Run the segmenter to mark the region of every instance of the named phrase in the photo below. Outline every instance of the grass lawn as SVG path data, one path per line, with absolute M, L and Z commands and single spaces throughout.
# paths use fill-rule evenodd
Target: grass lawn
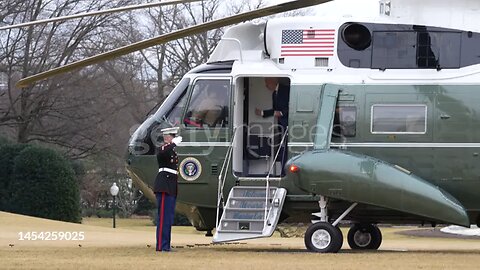
M 149 230 L 155 227 L 150 218 L 149 217 L 145 218 L 125 219 L 116 218 L 116 228 L 126 228 L 136 230 Z M 87 225 L 93 226 L 97 226 L 109 228 L 113 227 L 113 218 L 98 218 L 94 217 L 88 218 L 82 218 L 82 224 Z
M 276 234 L 271 238 L 253 240 L 233 244 L 211 245 L 211 238 L 205 237 L 203 232 L 197 232 L 191 227 L 174 227 L 172 237 L 173 253 L 156 253 L 154 249 L 155 228 L 148 219 L 119 219 L 117 229 L 111 229 L 112 219 L 85 218 L 82 224 L 74 224 L 34 218 L 0 212 L 0 269 L 135 269 L 150 268 L 173 269 L 346 269 L 478 269 L 480 262 L 480 240 L 470 240 L 435 238 L 420 238 L 396 234 L 396 232 L 413 228 L 382 228 L 384 241 L 379 251 L 371 252 L 352 252 L 345 241 L 340 254 L 318 254 L 310 253 L 305 250 L 302 238 L 281 238 Z M 27 231 L 84 231 L 86 240 L 80 241 L 19 241 L 18 233 Z M 345 236 L 348 229 L 343 229 Z

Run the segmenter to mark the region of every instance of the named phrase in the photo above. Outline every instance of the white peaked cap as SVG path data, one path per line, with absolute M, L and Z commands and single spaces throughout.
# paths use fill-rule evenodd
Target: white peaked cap
M 162 134 L 165 135 L 174 135 L 178 134 L 179 130 L 179 127 L 172 127 L 170 128 L 166 128 L 161 130 Z

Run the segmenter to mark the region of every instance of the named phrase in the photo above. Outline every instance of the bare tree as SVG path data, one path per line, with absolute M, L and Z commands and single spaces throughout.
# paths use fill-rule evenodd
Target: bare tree
M 68 149 L 68 154 L 75 157 L 83 157 L 98 150 L 103 150 L 104 146 L 100 143 L 104 135 L 102 129 L 98 129 L 100 123 L 106 122 L 111 112 L 118 111 L 112 97 L 116 95 L 115 91 L 99 91 L 91 86 L 103 87 L 103 89 L 114 89 L 115 82 L 98 76 L 98 68 L 92 68 L 64 76 L 56 77 L 21 90 L 15 88 L 13 84 L 20 78 L 49 69 L 98 52 L 92 52 L 91 48 L 101 43 L 98 37 L 101 33 L 114 29 L 120 18 L 113 16 L 99 16 L 92 18 L 85 18 L 72 22 L 55 23 L 21 29 L 8 30 L 0 39 L 0 58 L 2 62 L 0 73 L 7 74 L 7 94 L 0 98 L 0 125 L 16 135 L 17 141 L 22 143 L 35 141 L 49 143 Z M 68 0 L 55 2 L 49 1 L 34 0 L 28 1 L 25 10 L 5 17 L 9 24 L 35 20 L 40 18 L 56 16 L 103 8 L 112 6 L 105 0 L 86 1 Z M 103 42 L 103 48 L 111 46 L 111 43 Z M 0 5 L 9 5 L 9 1 Z M 123 4 L 129 1 L 119 1 Z M 97 103 L 99 108 L 93 108 Z
M 0 25 L 4 23 L 8 23 L 9 22 L 5 21 L 6 17 L 11 16 L 9 15 L 15 14 L 21 12 L 25 10 L 26 4 L 24 1 L 8 0 L 4 0 L 2 4 L 1 3 L 2 8 L 0 11 Z
M 228 1 L 212 0 L 194 4 L 152 8 L 141 12 L 99 16 L 5 31 L 0 34 L 0 75 L 5 77 L 5 85 L 0 87 L 0 131 L 22 143 L 37 142 L 56 147 L 72 158 L 90 161 L 83 192 L 88 201 L 98 200 L 106 178 L 126 179 L 123 167 L 123 158 L 132 127 L 141 123 L 152 107 L 162 102 L 184 74 L 196 66 L 206 62 L 223 34 L 224 29 L 217 29 L 157 46 L 66 75 L 54 77 L 24 89 L 18 89 L 13 85 L 18 79 L 140 40 L 160 35 L 184 28 L 266 5 L 266 0 L 244 0 L 233 4 Z M 0 5 L 0 25 L 21 23 L 34 20 L 132 4 L 139 0 L 120 0 L 112 2 L 107 0 L 1 0 Z M 108 166 L 98 166 L 99 160 L 109 160 Z
M 158 102 L 163 100 L 183 75 L 193 68 L 201 64 L 206 62 L 223 34 L 224 28 L 214 30 L 184 38 L 165 44 L 155 46 L 141 52 L 144 59 L 144 68 L 142 68 L 142 78 L 148 86 L 157 89 L 156 94 L 152 95 L 152 99 Z M 138 37 L 149 38 L 213 20 L 241 12 L 258 8 L 265 5 L 265 0 L 259 0 L 251 1 L 245 0 L 239 3 L 225 3 L 227 1 L 213 0 L 211 1 L 203 1 L 199 4 L 188 4 L 171 7 L 152 8 L 145 12 L 143 16 L 138 16 L 132 19 L 136 21 L 136 25 L 141 25 L 141 28 L 123 27 L 123 33 L 133 41 L 138 39 Z

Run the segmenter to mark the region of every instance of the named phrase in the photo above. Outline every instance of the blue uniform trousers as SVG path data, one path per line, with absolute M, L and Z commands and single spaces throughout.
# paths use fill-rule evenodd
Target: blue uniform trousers
M 157 201 L 158 209 L 158 214 L 156 236 L 156 251 L 171 251 L 170 241 L 171 243 L 171 227 L 173 223 L 174 219 L 175 206 L 176 200 L 176 196 L 172 196 L 164 192 L 159 193 L 155 193 Z

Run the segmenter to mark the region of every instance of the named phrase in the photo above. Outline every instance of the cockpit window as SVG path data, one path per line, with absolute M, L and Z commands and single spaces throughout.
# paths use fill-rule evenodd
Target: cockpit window
M 230 80 L 220 80 L 206 79 L 204 80 L 198 80 L 193 88 L 191 100 L 189 105 L 187 111 L 184 121 L 185 126 L 190 127 L 204 128 L 209 127 L 226 127 L 228 124 L 229 100 L 229 94 Z
M 163 137 L 161 133 L 161 129 L 173 126 L 178 126 L 181 122 L 181 116 L 184 110 L 187 100 L 187 92 L 190 80 L 188 78 L 182 80 L 170 94 L 160 107 L 157 112 L 142 123 L 132 136 L 129 143 L 129 151 L 134 154 L 139 155 L 153 155 L 155 152 L 155 147 L 159 146 L 163 141 Z
M 178 124 L 182 121 L 180 121 L 187 102 L 187 89 L 185 89 L 185 90 L 174 105 L 172 109 L 166 114 L 165 113 L 165 117 L 169 124 L 173 126 L 178 126 Z
M 164 102 L 157 112 L 155 113 L 154 118 L 158 121 L 162 121 L 167 120 L 170 126 L 178 126 L 179 123 L 186 104 L 187 98 L 186 94 L 189 86 L 190 79 L 183 79 L 171 93 Z

